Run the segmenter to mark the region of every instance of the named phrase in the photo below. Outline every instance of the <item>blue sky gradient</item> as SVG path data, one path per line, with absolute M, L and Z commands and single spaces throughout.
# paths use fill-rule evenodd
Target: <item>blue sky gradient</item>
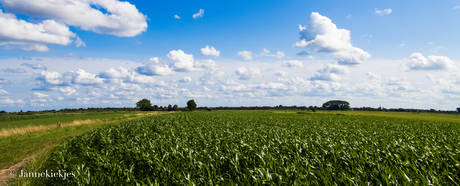
M 65 0 L 52 4 L 50 0 L 0 0 L 0 110 L 12 111 L 91 107 L 133 107 L 138 100 L 146 98 L 158 105 L 177 104 L 184 107 L 187 100 L 195 99 L 199 106 L 236 106 L 319 105 L 328 100 L 335 99 L 348 100 L 353 108 L 364 106 L 394 108 L 409 108 L 453 110 L 460 105 L 459 37 L 455 31 L 459 29 L 460 2 L 451 0 L 443 1 L 274 1 L 133 1 L 104 0 L 76 1 Z M 204 12 L 201 17 L 193 17 L 201 8 Z M 216 51 L 202 52 L 207 47 Z M 301 38 L 301 32 L 310 36 Z

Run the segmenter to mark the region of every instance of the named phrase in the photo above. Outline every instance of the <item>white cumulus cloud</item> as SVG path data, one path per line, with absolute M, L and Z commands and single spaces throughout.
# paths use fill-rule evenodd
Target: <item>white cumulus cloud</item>
M 91 31 L 102 34 L 108 34 L 123 37 L 132 37 L 137 35 L 146 30 L 147 28 L 146 16 L 139 12 L 135 6 L 126 1 L 110 0 L 0 0 L 0 2 L 5 10 L 8 11 L 22 13 L 29 16 L 49 18 L 50 19 L 55 20 L 52 26 L 60 29 L 53 29 L 61 35 L 64 33 L 68 33 L 68 28 L 58 24 L 56 21 L 81 28 L 81 29 Z M 94 6 L 101 9 L 103 9 L 108 13 L 105 13 L 95 8 L 93 8 Z
M 318 52 L 328 53 L 336 57 L 340 65 L 356 65 L 362 63 L 363 60 L 370 57 L 371 55 L 359 48 L 352 46 L 351 42 L 350 31 L 345 29 L 338 29 L 336 25 L 327 17 L 323 16 L 316 12 L 313 12 L 309 18 L 309 23 L 307 27 L 303 27 L 299 25 L 301 38 L 300 36 L 301 41 L 295 43 L 295 46 L 300 47 L 307 47 Z
M 32 95 L 33 98 L 44 98 L 49 97 L 49 95 L 37 92 L 34 92 Z
M 288 60 L 283 62 L 283 66 L 286 67 L 295 69 L 296 68 L 303 68 L 303 63 L 301 61 L 297 60 Z
M 200 50 L 202 55 L 207 56 L 214 56 L 218 57 L 220 55 L 220 51 L 217 50 L 213 47 L 211 46 L 210 48 L 207 44 L 205 48 L 201 48 L 201 50 Z
M 413 53 L 411 56 L 411 62 L 407 63 L 406 65 L 408 69 L 413 70 L 445 70 L 454 69 L 455 67 L 452 60 L 451 61 L 448 57 L 442 56 L 438 56 L 432 55 L 428 56 L 428 58 L 424 57 L 422 54 L 418 53 Z
M 98 85 L 103 84 L 103 79 L 96 76 L 96 75 L 86 72 L 82 69 L 78 69 L 76 72 L 72 71 L 65 74 L 65 75 L 73 77 L 72 78 L 72 82 L 73 84 L 88 85 Z
M 238 52 L 238 57 L 241 58 L 245 60 L 249 60 L 253 59 L 252 53 L 251 51 L 247 51 L 243 50 L 243 51 Z
M 193 79 L 189 76 L 184 76 L 186 77 L 182 77 L 179 81 L 180 82 L 189 82 L 189 84 L 192 80 Z
M 247 80 L 257 76 L 261 76 L 260 71 L 257 67 L 250 67 L 249 69 L 244 67 L 239 67 L 235 72 L 236 75 L 240 76 L 239 79 L 243 80 Z
M 173 16 L 176 18 L 174 19 L 179 19 L 181 18 L 177 15 Z
M 196 60 L 194 63 L 194 67 L 198 68 L 213 69 L 217 69 L 218 67 L 218 66 L 215 61 L 214 61 L 211 59 L 206 59 L 202 60 Z
M 259 57 L 267 56 L 272 57 L 277 57 L 279 59 L 283 58 L 286 55 L 283 52 L 279 51 L 276 52 L 276 54 L 271 54 L 270 51 L 271 50 L 269 50 L 265 48 L 264 47 L 263 52 L 259 53 L 261 54 L 256 56 Z
M 327 66 L 318 70 L 318 74 L 310 78 L 311 81 L 315 80 L 334 81 L 338 81 L 342 79 L 339 75 L 347 74 L 350 73 L 349 69 L 343 66 L 341 66 L 333 64 L 328 64 Z
M 14 14 L 4 13 L 0 9 L 0 45 L 19 45 L 19 49 L 27 51 L 34 51 L 45 52 L 50 50 L 44 44 L 36 44 L 39 43 L 49 43 L 63 45 L 67 45 L 71 43 L 76 34 L 70 31 L 66 25 L 59 23 L 54 20 L 46 19 L 39 23 L 34 24 L 23 20 L 18 19 Z M 2 3 L 3 7 L 5 5 Z
M 204 13 L 204 10 L 202 9 L 200 9 L 198 13 L 193 14 L 193 18 L 196 19 L 200 17 L 203 17 Z
M 283 52 L 279 51 L 277 51 L 275 57 L 277 57 L 279 59 L 283 58 L 285 55 Z
M 174 72 L 172 68 L 171 68 L 167 65 L 147 65 L 145 66 L 137 67 L 135 71 L 140 74 L 152 76 L 156 75 L 157 76 L 162 76 L 174 74 Z
M 186 71 L 184 72 L 196 71 L 200 69 L 194 68 L 194 59 L 192 54 L 187 54 L 185 53 L 181 50 L 172 50 L 167 55 L 172 61 L 173 66 L 175 71 Z
M 380 16 L 387 14 L 391 14 L 392 13 L 392 9 L 388 9 L 380 10 L 376 8 L 375 9 L 375 14 L 382 15 Z

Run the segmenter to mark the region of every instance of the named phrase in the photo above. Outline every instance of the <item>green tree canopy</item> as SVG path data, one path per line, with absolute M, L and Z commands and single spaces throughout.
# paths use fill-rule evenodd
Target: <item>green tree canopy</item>
M 173 107 L 173 111 L 179 111 L 179 108 L 177 104 L 176 103 Z
M 322 108 L 329 110 L 348 110 L 350 109 L 349 102 L 341 100 L 330 100 L 323 104 Z
M 456 108 L 457 110 L 457 112 L 460 112 L 460 107 Z
M 142 111 L 147 111 L 152 110 L 152 106 L 150 100 L 146 99 L 143 99 L 141 100 L 136 103 L 136 107 L 140 109 Z
M 193 99 L 191 101 L 190 99 L 187 103 L 188 110 L 192 111 L 197 108 L 197 105 Z

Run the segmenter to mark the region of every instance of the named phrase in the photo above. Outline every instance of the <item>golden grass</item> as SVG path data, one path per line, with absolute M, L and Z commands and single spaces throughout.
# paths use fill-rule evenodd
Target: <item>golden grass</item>
M 4 129 L 0 131 L 0 138 L 2 138 L 17 135 L 22 135 L 31 133 L 35 132 L 51 130 L 58 128 L 65 127 L 69 127 L 74 126 L 91 124 L 106 121 L 132 117 L 139 117 L 143 116 L 156 115 L 164 113 L 165 112 L 159 113 L 161 112 L 148 112 L 150 113 L 131 115 L 126 114 L 122 117 L 108 118 L 104 119 L 86 120 L 76 120 L 70 123 L 61 123 L 59 122 L 54 125 L 48 125 L 30 126 L 19 128 Z

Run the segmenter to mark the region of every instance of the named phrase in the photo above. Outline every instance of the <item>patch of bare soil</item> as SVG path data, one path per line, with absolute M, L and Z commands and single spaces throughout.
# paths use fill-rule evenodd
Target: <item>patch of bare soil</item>
M 4 169 L 0 170 L 0 186 L 6 185 L 5 184 L 5 183 L 15 176 L 17 176 L 17 173 L 19 173 L 21 168 L 26 164 L 29 158 L 27 158 L 7 169 Z

